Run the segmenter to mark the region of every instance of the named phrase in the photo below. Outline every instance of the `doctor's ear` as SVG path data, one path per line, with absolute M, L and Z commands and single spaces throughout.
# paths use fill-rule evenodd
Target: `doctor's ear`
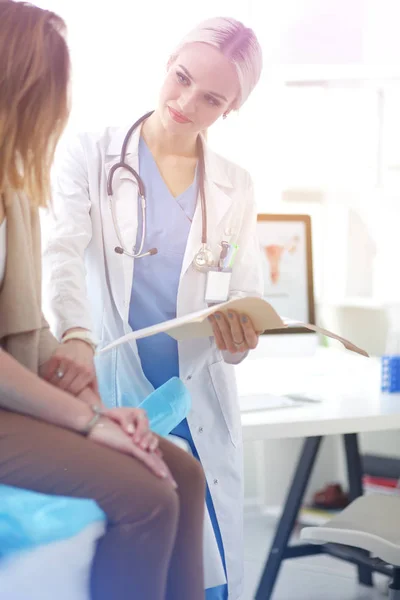
M 231 112 L 237 112 L 238 110 L 238 109 L 235 104 L 235 102 L 231 104 L 227 110 L 223 113 L 222 117 L 224 120 L 228 117 Z

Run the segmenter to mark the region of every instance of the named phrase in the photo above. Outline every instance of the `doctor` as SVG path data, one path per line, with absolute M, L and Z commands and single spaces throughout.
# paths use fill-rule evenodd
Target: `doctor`
M 53 360 L 53 380 L 66 389 L 77 376 L 76 364 L 91 373 L 95 343 L 102 347 L 130 331 L 205 308 L 218 293 L 207 285 L 211 266 L 218 266 L 225 253 L 237 251 L 230 276 L 229 297 L 262 294 L 263 287 L 256 230 L 256 208 L 249 174 L 211 151 L 202 135 L 216 120 L 241 107 L 259 80 L 262 64 L 261 50 L 253 31 L 233 19 L 219 18 L 204 22 L 184 38 L 170 59 L 156 110 L 126 128 L 105 130 L 101 135 L 83 134 L 69 150 L 57 172 L 47 245 L 44 255 L 45 294 L 57 336 L 65 342 Z M 195 456 L 201 460 L 208 481 L 207 504 L 221 560 L 220 574 L 206 594 L 207 600 L 238 600 L 242 592 L 243 571 L 242 504 L 242 448 L 240 416 L 233 367 L 259 342 L 249 316 L 231 313 L 228 318 L 218 313 L 212 320 L 215 338 L 177 342 L 164 334 L 122 345 L 96 357 L 97 378 L 103 401 L 112 406 L 134 406 L 172 376 L 179 375 L 191 392 L 193 407 L 189 417 L 172 432 L 188 441 Z

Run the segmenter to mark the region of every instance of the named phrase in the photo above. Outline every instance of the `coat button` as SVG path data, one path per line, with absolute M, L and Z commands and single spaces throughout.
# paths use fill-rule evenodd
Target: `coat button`
M 203 433 L 203 427 L 200 426 L 198 429 L 198 433 L 200 434 Z
M 192 375 L 188 375 L 186 379 L 188 381 L 192 379 Z
M 219 482 L 218 479 L 214 479 L 213 483 L 215 484 L 213 485 L 218 485 Z

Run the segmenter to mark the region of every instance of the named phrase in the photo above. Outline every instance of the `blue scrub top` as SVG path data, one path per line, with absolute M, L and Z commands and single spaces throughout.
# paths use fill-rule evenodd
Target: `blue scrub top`
M 144 328 L 176 317 L 176 303 L 181 270 L 188 237 L 196 205 L 197 193 L 197 184 L 196 177 L 191 186 L 178 197 L 173 197 L 161 175 L 152 155 L 144 140 L 140 137 L 139 148 L 139 171 L 145 187 L 147 200 L 146 221 L 146 237 L 144 250 L 155 247 L 159 250 L 157 254 L 135 260 L 135 264 L 129 315 L 129 323 L 133 330 Z M 136 341 L 144 374 L 156 389 L 174 376 L 179 376 L 178 346 L 176 340 L 164 333 Z M 139 210 L 138 239 L 142 231 L 141 215 Z
M 158 250 L 157 254 L 135 260 L 129 314 L 129 323 L 133 331 L 176 317 L 176 308 L 178 289 L 183 260 L 189 233 L 195 210 L 197 197 L 197 171 L 193 182 L 182 194 L 175 198 L 169 190 L 145 141 L 140 137 L 139 146 L 139 172 L 146 190 L 146 235 L 144 251 L 154 247 Z M 158 388 L 172 377 L 179 376 L 178 342 L 163 332 L 150 337 L 137 340 L 138 351 L 144 374 L 154 388 Z M 225 568 L 224 551 L 220 532 L 209 489 L 207 489 L 206 502 L 223 563 Z M 170 432 L 188 441 L 195 457 L 199 459 L 186 419 Z M 227 584 L 206 590 L 206 600 L 227 600 Z M 141 212 L 138 211 L 138 232 L 136 248 L 139 244 L 142 228 Z

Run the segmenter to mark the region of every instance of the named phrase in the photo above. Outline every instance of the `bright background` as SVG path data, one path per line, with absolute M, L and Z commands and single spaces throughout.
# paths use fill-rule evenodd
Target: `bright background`
M 265 66 L 260 85 L 240 112 L 219 123 L 210 131 L 209 140 L 215 149 L 248 169 L 255 181 L 256 198 L 260 212 L 309 213 L 313 218 L 314 264 L 318 322 L 346 336 L 373 353 L 383 353 L 388 327 L 386 304 L 400 301 L 399 252 L 398 232 L 400 220 L 400 38 L 398 31 L 400 3 L 396 0 L 204 0 L 197 2 L 182 0 L 136 2 L 132 0 L 114 0 L 102 4 L 93 0 L 40 0 L 39 5 L 59 12 L 67 22 L 73 63 L 73 108 L 69 131 L 101 128 L 106 125 L 130 123 L 154 106 L 169 55 L 184 33 L 201 19 L 221 15 L 236 17 L 255 29 L 264 51 Z M 363 436 L 364 447 L 372 451 L 399 454 L 399 435 Z M 246 489 L 249 498 L 255 494 L 254 454 L 246 448 Z M 314 486 L 334 475 L 331 451 Z M 271 446 L 272 456 L 284 456 L 289 444 L 283 441 L 279 448 Z M 282 493 L 266 487 L 265 498 Z M 288 454 L 295 457 L 296 449 L 291 444 Z
M 278 3 L 267 0 L 205 0 L 188 4 L 185 0 L 172 0 L 167 3 L 118 0 L 103 4 L 93 1 L 41 0 L 36 4 L 59 12 L 67 22 L 73 65 L 73 107 L 69 131 L 98 129 L 105 125 L 130 123 L 155 105 L 158 91 L 169 55 L 185 32 L 203 18 L 220 15 L 229 15 L 242 20 L 255 29 L 264 50 L 265 66 L 260 84 L 244 108 L 210 130 L 209 138 L 213 148 L 248 169 L 253 176 L 259 212 L 307 212 L 313 216 L 316 290 L 317 300 L 322 304 L 379 304 L 400 297 L 400 286 L 394 281 L 389 267 L 398 218 L 398 197 L 400 186 L 400 39 L 396 25 L 400 18 L 400 6 L 396 0 L 282 0 Z M 349 233 L 357 229 L 357 239 Z

